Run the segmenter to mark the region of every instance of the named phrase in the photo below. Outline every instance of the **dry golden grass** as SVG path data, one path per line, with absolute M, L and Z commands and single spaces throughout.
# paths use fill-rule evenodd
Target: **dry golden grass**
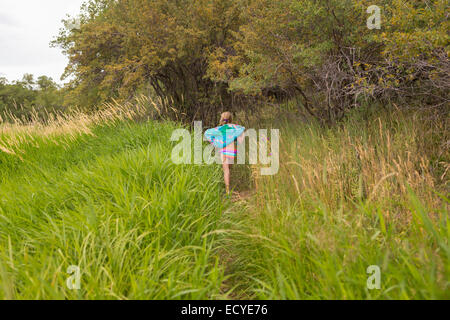
M 141 96 L 136 98 L 133 102 L 125 103 L 120 103 L 116 101 L 103 104 L 98 111 L 90 113 L 83 112 L 81 109 L 74 108 L 69 112 L 65 112 L 47 113 L 44 121 L 34 109 L 29 119 L 25 120 L 15 116 L 10 112 L 5 113 L 2 118 L 0 114 L 0 150 L 7 153 L 17 155 L 21 153 L 20 146 L 26 143 L 30 143 L 38 147 L 38 143 L 35 142 L 36 138 L 43 138 L 59 144 L 61 136 L 65 142 L 68 143 L 81 134 L 92 134 L 92 128 L 97 125 L 106 125 L 116 121 L 141 119 L 145 117 L 150 118 L 157 116 L 162 117 L 162 105 L 161 101 L 155 101 L 145 96 Z M 5 117 L 11 120 L 8 122 L 4 122 Z
M 236 214 L 229 217 L 231 229 L 240 231 L 232 234 L 224 241 L 236 255 L 231 267 L 235 271 L 234 283 L 245 289 L 244 294 L 252 293 L 259 299 L 425 299 L 448 298 L 449 252 L 448 241 L 448 203 L 449 185 L 448 170 L 450 162 L 448 120 L 440 114 L 427 110 L 386 111 L 373 109 L 352 114 L 340 124 L 327 128 L 289 116 L 284 119 L 280 117 L 266 125 L 280 129 L 280 172 L 274 176 L 260 176 L 259 166 L 253 166 L 251 170 L 256 190 L 253 197 L 238 207 Z M 366 290 L 367 268 L 370 264 L 379 266 L 382 273 L 381 290 Z
M 351 120 L 341 127 L 323 130 L 315 126 L 296 126 L 287 122 L 281 124 L 280 173 L 275 177 L 260 177 L 257 165 L 253 169 L 253 179 L 261 197 L 279 202 L 287 193 L 293 200 L 306 197 L 324 203 L 328 209 L 338 210 L 342 207 L 349 208 L 356 201 L 363 200 L 367 203 L 386 203 L 387 215 L 390 214 L 388 207 L 407 198 L 409 186 L 426 203 L 433 207 L 439 206 L 441 202 L 434 191 L 448 192 L 449 182 L 448 173 L 450 165 L 448 122 L 426 113 L 407 114 L 401 111 L 395 111 L 393 115 L 376 117 L 364 124 L 357 119 Z

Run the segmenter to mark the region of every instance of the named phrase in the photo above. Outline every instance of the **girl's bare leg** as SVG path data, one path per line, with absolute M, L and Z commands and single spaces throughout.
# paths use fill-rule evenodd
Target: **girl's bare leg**
M 227 194 L 230 194 L 230 165 L 224 161 L 223 164 L 224 178 L 226 189 Z

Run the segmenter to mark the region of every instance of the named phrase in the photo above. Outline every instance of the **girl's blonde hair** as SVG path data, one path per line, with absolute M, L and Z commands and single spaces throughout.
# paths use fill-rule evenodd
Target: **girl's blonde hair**
M 228 124 L 232 123 L 232 114 L 229 112 L 225 112 L 221 114 L 220 122 L 219 125 L 222 126 L 226 124 Z

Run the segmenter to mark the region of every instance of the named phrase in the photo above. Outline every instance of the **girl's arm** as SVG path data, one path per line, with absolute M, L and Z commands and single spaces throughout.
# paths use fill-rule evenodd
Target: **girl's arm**
M 241 144 L 244 142 L 244 133 L 242 133 L 237 139 L 238 143 Z

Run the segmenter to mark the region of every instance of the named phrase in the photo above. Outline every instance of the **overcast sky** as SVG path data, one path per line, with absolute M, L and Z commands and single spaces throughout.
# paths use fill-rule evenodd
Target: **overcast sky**
M 68 14 L 72 16 L 77 14 L 84 0 L 0 0 L 0 77 L 6 77 L 9 81 L 21 79 L 24 73 L 31 73 L 36 77 L 46 75 L 61 83 L 60 78 L 68 61 L 58 48 L 50 48 L 49 44 L 57 34 L 62 25 L 61 21 Z

